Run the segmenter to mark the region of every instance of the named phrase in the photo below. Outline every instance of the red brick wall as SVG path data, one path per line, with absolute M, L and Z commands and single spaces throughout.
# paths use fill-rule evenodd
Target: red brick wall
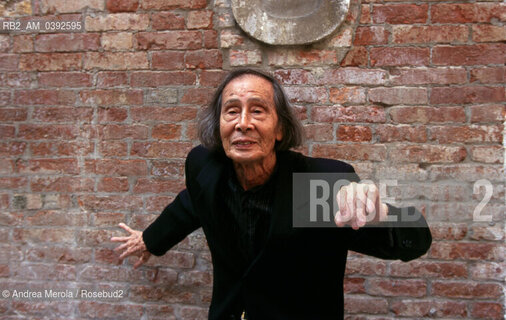
M 309 46 L 277 47 L 264 45 L 246 35 L 235 25 L 228 0 L 19 0 L 0 3 L 2 15 L 12 21 L 35 19 L 81 21 L 85 27 L 81 33 L 2 32 L 0 39 L 0 290 L 124 290 L 122 299 L 0 299 L 0 312 L 7 319 L 31 318 L 78 319 L 118 317 L 124 319 L 204 319 L 211 295 L 212 274 L 210 256 L 202 233 L 197 231 L 164 256 L 135 271 L 130 260 L 119 266 L 109 236 L 121 234 L 116 225 L 122 221 L 136 228 L 145 228 L 184 185 L 183 168 L 185 154 L 197 143 L 195 121 L 198 109 L 204 106 L 227 69 L 245 65 L 269 69 L 282 81 L 307 130 L 308 140 L 302 151 L 311 155 L 341 159 L 352 163 L 363 177 L 411 181 L 408 187 L 389 188 L 389 192 L 430 215 L 434 242 L 429 254 L 411 263 L 389 262 L 351 253 L 345 283 L 347 319 L 439 318 L 504 319 L 504 159 L 505 73 L 506 7 L 499 1 L 468 2 L 424 1 L 400 2 L 352 0 L 349 15 L 341 28 L 327 39 Z M 472 221 L 472 215 L 485 192 L 473 194 L 473 187 L 480 178 L 491 181 L 492 194 L 481 214 L 493 215 L 493 223 Z

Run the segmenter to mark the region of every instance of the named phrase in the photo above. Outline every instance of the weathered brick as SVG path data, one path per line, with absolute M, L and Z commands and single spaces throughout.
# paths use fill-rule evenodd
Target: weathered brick
M 244 38 L 238 31 L 227 29 L 221 31 L 220 36 L 220 47 L 223 48 L 228 48 L 235 47 L 239 46 L 244 43 Z
M 402 125 L 378 125 L 375 130 L 375 135 L 377 135 L 379 142 L 409 141 L 414 142 L 422 143 L 427 141 L 427 132 L 426 127 L 422 126 Z
M 13 40 L 12 51 L 16 53 L 22 53 L 33 52 L 34 50 L 33 36 L 31 35 L 15 35 L 17 36 L 13 36 Z
M 13 73 L 4 73 L 0 74 L 0 86 L 5 87 L 31 87 L 32 83 L 34 82 L 32 78 L 30 73 L 20 72 L 15 72 Z
M 131 90 L 84 90 L 80 92 L 81 102 L 86 105 L 138 105 L 143 103 L 143 94 L 141 90 L 129 89 Z
M 371 66 L 412 66 L 429 65 L 429 48 L 401 47 L 375 47 L 370 49 L 370 58 Z
M 141 32 L 136 34 L 137 43 L 138 49 L 149 50 L 160 50 L 183 49 L 198 49 L 202 47 L 202 34 L 198 31 L 168 31 L 164 32 Z
M 476 146 L 471 148 L 471 159 L 476 162 L 489 163 L 504 163 L 504 148 L 500 146 Z
M 200 85 L 205 86 L 214 87 L 216 87 L 220 84 L 224 78 L 226 74 L 226 72 L 220 70 L 216 71 L 211 71 L 203 70 L 200 74 Z
M 344 87 L 340 88 L 330 88 L 329 96 L 329 100 L 331 103 L 346 104 L 359 104 L 365 102 L 365 90 L 360 87 Z
M 305 124 L 304 127 L 306 135 L 306 138 L 311 141 L 324 141 L 333 140 L 333 129 L 331 124 Z
M 464 108 L 460 107 L 441 107 L 435 108 L 433 107 L 403 106 L 401 107 L 394 107 L 389 109 L 389 111 L 392 121 L 399 123 L 417 123 L 415 122 L 423 123 L 466 122 L 466 116 Z
M 139 178 L 136 182 L 133 188 L 133 192 L 137 194 L 150 193 L 160 194 L 167 193 L 178 193 L 185 188 L 184 181 L 178 180 L 157 179 Z
M 472 25 L 472 37 L 473 41 L 478 42 L 497 42 L 506 41 L 506 28 L 503 26 L 487 25 Z
M 328 98 L 326 89 L 323 87 L 286 87 L 285 90 L 286 93 L 291 102 L 296 103 L 304 102 L 315 103 L 323 103 L 327 102 Z
M 33 71 L 60 71 L 81 70 L 82 64 L 82 54 L 78 53 L 35 53 L 33 54 L 24 54 L 20 56 L 19 67 L 20 70 Z
M 502 294 L 502 287 L 498 284 L 486 283 L 464 282 L 443 282 L 439 281 L 437 282 L 433 282 L 432 287 L 432 292 L 435 296 L 439 296 L 457 298 L 471 298 L 475 299 L 480 298 L 499 298 Z
M 47 243 L 52 245 L 57 244 L 69 244 L 74 243 L 75 236 L 74 235 L 75 231 L 68 228 L 56 227 L 51 228 L 17 228 L 13 230 L 12 239 L 16 242 L 26 243 L 28 242 L 40 244 L 41 243 Z
M 139 5 L 139 0 L 107 0 L 106 3 L 106 7 L 109 12 L 114 12 L 112 13 L 121 12 L 134 12 L 138 9 Z
M 499 241 L 504 239 L 504 235 L 503 232 L 502 227 L 493 226 L 473 225 L 471 229 L 471 239 L 481 241 L 479 240 L 492 241 Z
M 388 105 L 403 104 L 424 104 L 428 102 L 427 93 L 426 88 L 393 87 L 395 88 L 374 88 L 370 89 L 368 94 L 370 102 L 376 103 L 380 103 Z
M 119 70 L 144 69 L 148 69 L 148 61 L 147 56 L 145 52 L 90 52 L 85 55 L 84 62 L 84 68 L 88 70 L 96 68 L 98 69 L 113 70 Z
M 59 177 L 49 176 L 51 177 L 37 178 L 33 178 L 30 184 L 30 188 L 35 192 L 58 192 L 62 193 L 67 192 L 93 192 L 95 182 L 93 179 L 73 177 Z
M 493 3 L 479 2 L 477 3 L 447 3 L 433 4 L 431 7 L 431 19 L 432 23 L 466 23 L 487 22 L 491 22 L 494 18 L 502 21 L 506 10 L 502 4 L 498 3 Z
M 413 261 L 408 263 L 400 262 L 395 262 L 391 264 L 391 268 L 390 275 L 397 277 L 405 277 L 409 278 L 416 277 L 445 278 L 467 278 L 468 272 L 467 264 L 460 262 L 441 262 L 419 261 Z
M 151 56 L 152 64 L 152 69 L 163 70 L 176 70 L 184 68 L 184 52 L 176 51 L 166 51 L 162 52 L 153 52 Z
M 151 72 L 147 71 L 145 72 L 136 72 L 132 73 L 131 78 L 131 85 L 135 87 L 152 87 L 180 85 L 194 85 L 196 81 L 196 75 L 192 72 L 185 71 L 177 72 Z
M 86 31 L 106 31 L 113 30 L 117 31 L 134 30 L 146 30 L 149 25 L 149 17 L 147 14 L 129 13 L 112 13 L 114 14 L 101 15 L 93 17 L 94 16 L 86 16 L 84 24 L 86 28 Z
M 39 52 L 57 52 L 80 51 L 96 51 L 100 46 L 100 35 L 91 33 L 63 33 L 61 34 L 42 34 L 35 37 L 35 49 Z
M 486 103 L 503 102 L 505 99 L 505 93 L 502 87 L 470 86 L 468 87 L 436 87 L 432 89 L 430 100 L 430 104 L 459 104 L 482 103 Z
M 10 157 L 23 154 L 25 152 L 27 145 L 25 142 L 3 142 L 1 143 L 0 144 L 0 154 L 4 157 Z
M 163 88 L 161 89 L 151 89 L 146 92 L 145 104 L 153 104 L 160 105 L 173 104 L 178 101 L 178 93 L 177 89 L 173 88 Z M 182 103 L 187 103 L 186 101 Z
M 38 121 L 42 121 L 47 123 L 54 122 L 73 122 L 82 121 L 91 122 L 93 115 L 93 111 L 91 108 L 79 107 L 38 107 L 34 109 L 32 115 L 32 119 Z
M 485 142 L 502 142 L 502 135 L 503 127 L 495 125 L 473 125 L 469 126 L 434 126 L 429 129 L 429 134 L 430 140 L 435 140 L 442 144 L 464 142 L 462 143 Z
M 398 25 L 393 27 L 393 43 L 450 43 L 467 42 L 468 36 L 468 27 L 463 25 L 459 26 L 422 26 Z
M 5 122 L 24 121 L 27 119 L 28 113 L 26 108 L 22 107 L 18 108 L 1 108 L 0 111 L 0 121 Z
M 185 28 L 185 21 L 184 17 L 180 14 L 170 11 L 165 12 L 152 13 L 151 18 L 151 25 L 154 30 L 180 30 Z
M 346 295 L 344 299 L 344 308 L 346 313 L 350 313 L 352 314 L 357 313 L 364 314 L 386 314 L 388 311 L 388 303 L 386 299 L 382 298 L 366 297 L 362 297 L 351 295 Z
M 50 13 L 60 13 L 79 12 L 86 8 L 97 10 L 104 10 L 104 2 L 99 0 L 70 1 L 62 0 L 41 0 L 40 7 L 41 13 L 45 14 Z
M 141 198 L 137 196 L 127 195 L 109 195 L 105 196 L 87 195 L 83 195 L 78 197 L 78 202 L 79 206 L 85 209 L 90 210 L 95 210 L 97 211 L 102 210 L 106 211 L 113 210 L 115 211 L 120 210 L 138 210 L 143 206 Z M 94 238 L 89 238 L 95 242 L 96 237 Z M 104 239 L 108 239 L 108 237 L 104 236 Z
M 201 11 L 190 11 L 188 14 L 187 21 L 186 23 L 187 29 L 205 29 L 212 28 L 213 24 L 212 25 L 213 11 L 209 11 L 203 10 Z
M 0 125 L 0 137 L 1 135 L 4 139 L 9 138 L 14 138 L 15 136 L 15 126 L 11 125 Z
M 386 117 L 385 112 L 383 108 L 375 106 L 352 106 L 348 107 L 334 106 L 316 106 L 312 108 L 311 117 L 314 121 L 321 122 L 386 122 Z
M 373 279 L 369 279 L 368 282 L 368 287 L 367 292 L 372 295 L 389 296 L 403 296 L 422 297 L 427 295 L 427 285 L 425 281 L 421 280 L 393 280 Z
M 257 65 L 262 63 L 262 57 L 261 53 L 257 50 L 230 50 L 229 55 L 229 62 L 231 66 L 240 66 L 253 65 Z
M 148 170 L 147 165 L 145 160 L 129 160 L 107 159 L 103 159 L 99 160 L 86 160 L 85 165 L 87 172 L 99 175 L 104 175 L 113 176 L 117 175 L 122 176 L 143 176 L 147 174 Z
M 142 6 L 144 9 L 165 10 L 169 10 L 177 8 L 188 9 L 196 9 L 205 8 L 207 4 L 207 0 L 145 0 L 142 2 Z
M 117 33 L 106 33 L 102 34 L 101 41 L 101 46 L 106 50 L 130 50 L 133 46 L 133 34 L 126 32 L 121 32 Z
M 410 145 L 408 146 L 398 146 L 392 149 L 389 154 L 392 161 L 397 162 L 406 162 L 429 163 L 454 163 L 463 161 L 467 155 L 466 149 L 464 147 L 450 146 L 424 145 Z
M 506 61 L 506 44 L 478 44 L 476 45 L 446 46 L 434 46 L 432 54 L 432 62 L 436 65 L 476 65 L 499 64 L 504 64 Z
M 112 87 L 126 85 L 129 83 L 128 80 L 128 76 L 126 72 L 118 71 L 104 71 L 102 72 L 98 72 L 97 77 L 97 87 L 101 88 L 104 87 Z
M 131 154 L 142 157 L 153 158 L 184 158 L 191 149 L 191 143 L 181 142 L 135 142 L 132 147 Z
M 142 316 L 144 308 L 141 304 L 128 304 L 128 305 L 113 303 L 93 301 L 79 301 L 78 312 L 83 317 L 116 317 L 118 316 L 124 319 L 140 319 Z
M 168 140 L 177 140 L 181 138 L 182 129 L 180 125 L 170 124 L 160 124 L 153 127 L 152 130 L 151 136 L 155 139 Z
M 206 88 L 190 88 L 185 90 L 181 99 L 181 103 L 190 104 L 205 104 L 209 102 L 214 93 L 214 90 Z
M 465 317 L 467 314 L 466 302 L 450 301 L 426 300 L 412 300 L 404 299 L 395 301 L 391 304 L 391 309 L 397 316 L 418 317 Z
M 74 104 L 76 97 L 74 91 L 61 90 L 37 89 L 32 90 L 16 90 L 14 97 L 14 103 L 18 105 L 63 105 Z
M 430 84 L 461 84 L 467 82 L 467 72 L 464 68 L 456 67 L 454 68 L 398 68 L 390 70 L 390 82 L 394 85 L 407 85 Z
M 506 107 L 503 105 L 478 105 L 470 107 L 471 111 L 471 122 L 475 123 L 478 122 L 498 122 L 502 123 L 506 115 Z
M 500 262 L 490 262 L 480 262 L 470 265 L 470 274 L 472 279 L 481 280 L 502 280 L 506 274 L 506 269 L 504 265 Z
M 505 314 L 504 305 L 499 303 L 491 302 L 476 302 L 472 304 L 471 314 L 474 318 L 485 319 L 490 319 L 499 320 L 503 319 Z
M 356 45 L 373 45 L 384 44 L 388 43 L 389 32 L 384 27 L 378 26 L 373 26 L 369 27 L 357 27 L 355 34 L 355 38 L 353 44 Z
M 268 64 L 272 66 L 302 65 L 306 66 L 317 65 L 322 65 L 337 64 L 337 56 L 336 51 L 332 50 L 317 50 L 313 49 L 309 50 L 300 50 L 278 49 L 272 49 L 267 52 Z
M 383 5 L 373 5 L 372 19 L 374 23 L 404 24 L 423 23 L 427 22 L 428 14 L 428 4 L 415 5 L 417 4 L 385 4 Z
M 472 69 L 470 73 L 471 77 L 470 78 L 470 82 L 489 83 L 504 83 L 506 80 L 506 67 L 483 67 L 481 68 L 476 68 Z
M 364 144 L 357 144 L 335 145 L 319 144 L 313 146 L 313 156 L 318 157 L 323 157 L 337 159 L 341 159 L 353 161 L 357 160 L 380 161 L 385 161 L 387 154 L 385 145 L 374 144 L 376 145 Z
M 372 137 L 372 131 L 370 127 L 364 126 L 356 126 L 340 125 L 337 130 L 336 136 L 338 141 L 350 141 L 354 142 L 371 141 Z
M 115 140 L 128 138 L 137 139 L 146 139 L 148 136 L 148 127 L 144 125 L 125 125 L 109 124 L 107 125 L 103 125 L 98 128 L 98 138 L 105 140 Z
M 176 122 L 195 119 L 197 115 L 197 109 L 193 107 L 132 107 L 130 111 L 131 112 L 131 116 L 134 121 L 147 121 L 151 120 L 160 121 Z
M 128 116 L 127 110 L 126 108 L 118 107 L 100 107 L 98 110 L 98 121 L 99 123 L 110 122 L 122 122 L 126 120 Z
M 38 74 L 38 81 L 40 86 L 51 87 L 88 87 L 92 85 L 92 79 L 91 75 L 87 73 L 77 72 L 46 72 Z
M 10 46 L 10 39 L 9 35 L 0 35 L 0 52 L 6 52 L 9 50 Z
M 430 258 L 449 260 L 459 259 L 472 260 L 488 260 L 497 261 L 501 259 L 500 246 L 495 243 L 485 242 L 436 242 L 432 244 L 429 254 Z
M 345 57 L 341 62 L 340 66 L 366 66 L 368 63 L 368 53 L 366 48 L 361 46 L 355 46 L 357 47 L 352 47 L 348 52 Z
M 127 143 L 122 141 L 113 141 L 109 140 L 107 141 L 103 141 L 98 145 L 98 149 L 99 153 L 103 156 L 126 156 L 127 154 Z
M 204 30 L 203 32 L 202 30 L 203 38 L 204 48 L 209 49 L 217 49 L 218 47 L 218 32 L 215 30 Z
M 200 50 L 198 51 L 190 51 L 186 53 L 185 60 L 185 64 L 186 68 L 195 69 L 193 68 L 206 69 L 217 69 L 222 67 L 222 55 L 220 50 Z

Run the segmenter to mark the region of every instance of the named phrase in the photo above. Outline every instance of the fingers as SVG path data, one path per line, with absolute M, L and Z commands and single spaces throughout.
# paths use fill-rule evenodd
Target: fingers
M 135 264 L 133 265 L 134 269 L 136 269 L 147 261 L 151 256 L 151 254 L 150 253 L 145 251 L 139 258 Z
M 348 185 L 341 188 L 336 196 L 339 210 L 336 214 L 335 221 L 336 225 L 340 227 L 345 225 L 349 225 L 356 230 L 364 226 L 368 223 L 375 223 L 385 219 L 388 212 L 388 208 L 385 204 L 381 202 L 378 188 L 374 184 L 358 183 L 353 182 Z
M 117 225 L 126 231 L 132 234 L 133 233 L 136 231 L 132 229 L 125 224 L 124 223 L 120 223 Z

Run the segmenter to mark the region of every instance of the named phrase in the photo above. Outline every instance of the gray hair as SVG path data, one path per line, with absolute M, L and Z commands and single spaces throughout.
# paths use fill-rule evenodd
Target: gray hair
M 236 78 L 246 75 L 252 75 L 264 78 L 272 84 L 273 88 L 275 109 L 281 126 L 282 134 L 282 140 L 276 143 L 275 150 L 286 150 L 302 145 L 304 138 L 304 130 L 300 122 L 293 112 L 288 99 L 283 89 L 277 80 L 271 75 L 259 70 L 248 68 L 232 70 L 225 78 L 216 90 L 209 106 L 200 113 L 198 121 L 198 134 L 201 144 L 208 149 L 216 150 L 222 148 L 222 143 L 220 133 L 220 117 L 221 111 L 222 93 L 226 85 Z

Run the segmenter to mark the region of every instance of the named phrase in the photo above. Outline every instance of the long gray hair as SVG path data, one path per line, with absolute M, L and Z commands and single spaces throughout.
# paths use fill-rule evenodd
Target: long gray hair
M 275 150 L 287 150 L 302 145 L 304 138 L 304 131 L 300 122 L 294 114 L 285 93 L 283 89 L 277 80 L 269 74 L 259 70 L 248 68 L 242 68 L 231 71 L 225 78 L 216 90 L 209 106 L 200 113 L 198 121 L 198 134 L 200 141 L 204 147 L 214 150 L 221 149 L 222 145 L 219 126 L 220 122 L 222 95 L 225 86 L 233 80 L 244 75 L 252 75 L 262 77 L 271 83 L 273 87 L 275 107 L 281 128 L 282 132 L 282 140 L 276 143 Z

